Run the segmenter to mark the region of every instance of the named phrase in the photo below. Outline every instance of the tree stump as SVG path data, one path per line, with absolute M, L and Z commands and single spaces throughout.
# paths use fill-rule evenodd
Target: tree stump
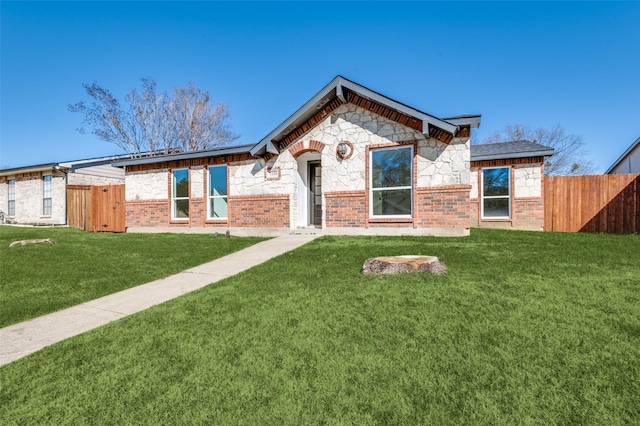
M 11 248 L 20 245 L 35 244 L 40 243 L 57 244 L 52 239 L 48 238 L 46 239 L 40 239 L 24 240 L 16 241 L 12 242 L 9 246 Z
M 365 275 L 389 274 L 422 272 L 427 272 L 435 274 L 442 274 L 446 272 L 446 266 L 440 262 L 438 258 L 434 256 L 415 256 L 408 255 L 404 256 L 390 256 L 371 258 L 366 260 L 363 266 L 362 273 Z

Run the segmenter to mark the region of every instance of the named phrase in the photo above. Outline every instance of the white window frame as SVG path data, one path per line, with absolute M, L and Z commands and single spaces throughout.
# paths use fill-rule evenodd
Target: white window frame
M 16 187 L 16 182 L 15 178 L 8 178 L 8 193 L 7 202 L 8 200 L 7 209 L 7 216 L 11 217 L 15 217 L 15 211 L 16 195 L 15 191 Z
M 510 166 L 499 166 L 495 167 L 487 167 L 481 169 L 481 200 L 480 198 L 481 206 L 481 215 L 482 219 L 489 220 L 500 220 L 511 219 L 512 213 L 512 171 Z M 484 193 L 485 189 L 484 184 L 484 172 L 487 170 L 491 170 L 494 169 L 507 169 L 508 183 L 508 195 L 492 196 L 485 196 Z M 485 216 L 485 206 L 484 199 L 504 199 L 508 199 L 508 216 Z
M 207 219 L 212 220 L 224 220 L 228 219 L 228 174 L 227 164 L 223 164 L 221 165 L 212 165 L 207 168 Z M 211 196 L 211 177 L 210 170 L 219 167 L 225 167 L 226 195 L 221 195 Z M 213 217 L 211 210 L 211 199 L 223 199 L 227 201 L 227 216 L 221 217 Z
M 177 169 L 172 169 L 171 172 L 171 220 L 176 221 L 189 221 L 191 212 L 189 211 L 186 217 L 176 217 L 176 201 L 185 200 L 189 200 L 190 190 L 190 174 L 188 168 L 181 168 Z M 176 178 L 175 172 L 186 171 L 187 173 L 187 180 L 188 184 L 187 195 L 186 197 L 175 197 L 176 189 L 175 187 L 176 183 Z
M 43 207 L 42 212 L 43 216 L 51 216 L 53 208 L 52 203 L 52 184 L 53 182 L 51 174 L 43 174 L 42 179 L 43 177 Z M 49 201 L 48 206 L 47 201 Z
M 413 144 L 388 147 L 375 148 L 369 149 L 369 219 L 402 219 L 413 218 L 414 210 L 414 172 L 414 148 Z M 377 188 L 373 187 L 373 153 L 385 150 L 394 150 L 396 149 L 409 149 L 411 153 L 410 158 L 411 175 L 410 178 L 410 185 L 408 186 Z M 395 190 L 405 190 L 409 188 L 411 195 L 411 213 L 403 215 L 374 215 L 374 195 L 376 191 Z

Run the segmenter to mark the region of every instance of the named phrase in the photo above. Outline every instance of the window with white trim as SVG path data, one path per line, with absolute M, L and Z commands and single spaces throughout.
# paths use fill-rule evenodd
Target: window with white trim
M 172 171 L 172 219 L 181 220 L 185 220 L 189 218 L 189 169 L 177 169 Z
M 499 167 L 497 168 L 486 168 L 482 169 L 482 217 L 489 219 L 509 219 L 511 210 L 511 178 L 510 167 Z
M 48 174 L 49 175 L 43 175 L 43 215 L 48 216 L 52 215 L 52 175 Z
M 8 198 L 7 215 L 10 216 L 15 216 L 15 202 L 16 198 L 15 189 L 15 179 L 9 179 L 8 182 Z
M 370 150 L 370 217 L 396 217 L 400 218 L 411 217 L 412 213 L 413 187 L 413 145 L 374 149 Z
M 207 215 L 209 219 L 226 219 L 228 215 L 227 186 L 227 165 L 219 165 L 217 166 L 210 166 L 208 169 L 208 206 Z

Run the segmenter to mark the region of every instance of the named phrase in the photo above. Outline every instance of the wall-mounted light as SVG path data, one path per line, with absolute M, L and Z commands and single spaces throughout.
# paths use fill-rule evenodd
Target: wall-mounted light
M 337 144 L 336 153 L 339 158 L 343 160 L 350 158 L 353 153 L 353 145 L 348 141 L 343 141 Z
M 347 155 L 348 151 L 348 147 L 346 143 L 344 142 L 340 142 L 338 145 L 338 154 L 343 158 Z

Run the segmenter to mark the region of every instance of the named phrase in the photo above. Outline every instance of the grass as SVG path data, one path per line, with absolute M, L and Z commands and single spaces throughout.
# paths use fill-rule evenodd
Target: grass
M 222 238 L 214 239 L 212 235 L 161 234 L 125 234 L 91 233 L 68 228 L 35 228 L 0 226 L 0 327 L 23 321 L 170 275 L 241 249 L 262 240 L 257 238 Z M 35 244 L 9 248 L 10 242 L 26 239 L 39 239 L 52 238 L 57 245 Z
M 325 237 L 214 285 L 60 343 L 0 368 L 0 424 L 60 423 L 73 424 L 396 424 L 640 424 L 640 236 L 539 233 L 473 229 L 469 238 Z M 436 255 L 449 267 L 446 275 L 361 276 L 360 270 L 367 257 L 404 254 Z

